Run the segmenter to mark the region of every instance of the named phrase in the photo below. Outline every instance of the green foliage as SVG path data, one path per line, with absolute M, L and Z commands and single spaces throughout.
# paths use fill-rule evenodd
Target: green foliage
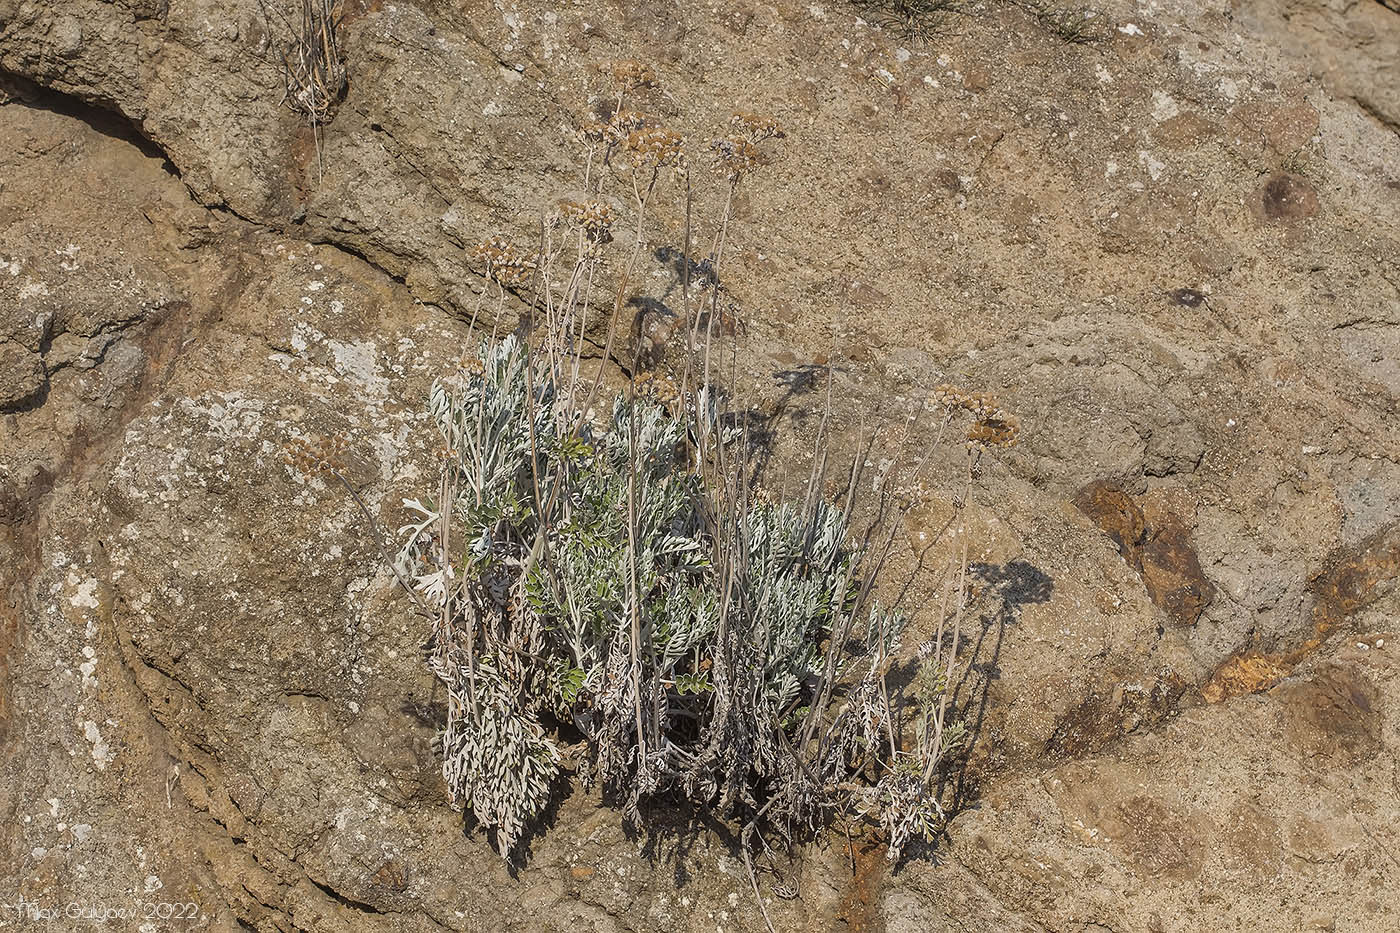
M 404 542 L 395 563 L 436 614 L 430 663 L 450 695 L 443 738 L 444 772 L 453 796 L 496 833 L 499 851 L 509 855 L 560 779 L 563 756 L 550 731 L 557 721 L 571 721 L 588 740 L 581 772 L 619 795 L 634 822 L 644 799 L 671 792 L 749 819 L 812 827 L 852 799 L 848 785 L 858 773 L 885 773 L 884 783 L 871 783 L 855 804 L 889 826 L 926 825 L 931 781 L 902 771 L 885 679 L 905 623 L 902 615 L 865 604 L 860 551 L 849 538 L 845 514 L 812 494 L 804 504 L 765 502 L 716 483 L 691 441 L 695 433 L 722 435 L 705 393 L 688 408 L 703 413 L 690 423 L 645 398 L 617 397 L 606 425 L 588 424 L 558 395 L 558 376 L 513 337 L 482 345 L 480 364 L 433 384 L 428 407 L 447 445 L 436 501 L 404 500 L 419 517 L 399 530 Z

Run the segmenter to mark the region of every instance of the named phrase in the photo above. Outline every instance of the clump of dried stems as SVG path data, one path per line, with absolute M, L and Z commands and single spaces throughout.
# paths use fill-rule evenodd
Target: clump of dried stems
M 1067 44 L 1087 45 L 1105 40 L 1109 36 L 1108 21 L 1101 11 L 1092 7 L 1077 5 L 1062 5 L 1052 0 L 1009 0 L 1012 4 L 1026 12 L 1043 28 Z
M 279 13 L 285 29 L 293 35 L 280 49 L 285 86 L 283 103 L 303 118 L 312 129 L 317 153 L 318 172 L 320 168 L 320 128 L 329 122 L 335 106 L 347 87 L 348 75 L 339 46 L 338 31 L 344 14 L 339 0 L 300 0 L 300 19 L 295 25 Z M 260 0 L 266 17 L 268 10 L 265 0 Z
M 943 31 L 953 16 L 967 13 L 972 4 L 969 0 L 853 0 L 853 4 L 874 22 L 916 41 L 927 41 Z
M 499 313 L 513 296 L 525 304 L 525 328 L 481 340 L 432 386 L 428 408 L 443 438 L 440 475 L 431 494 L 403 502 L 414 517 L 403 527 L 395 567 L 431 620 L 428 663 L 448 694 L 441 744 L 447 788 L 509 856 L 570 770 L 602 786 L 636 827 L 648 802 L 680 798 L 737 820 L 756 895 L 756 859 L 809 835 L 838 817 L 866 821 L 883 832 L 893 860 L 915 836 L 931 837 L 946 819 L 938 791 L 941 773 L 964 746 L 966 733 L 950 705 L 969 598 L 965 535 L 932 636 L 913 652 L 900 651 L 907 619 L 873 596 L 904 514 L 922 489 L 921 472 L 957 417 L 966 419 L 966 486 L 954 507 L 965 508 L 976 460 L 986 449 L 1014 444 L 1020 426 L 994 399 L 940 387 L 929 400 L 938 424 L 928 448 L 868 508 L 859 504 L 872 439 L 860 440 L 847 467 L 835 468 L 829 449 L 830 385 L 805 486 L 796 497 L 778 502 L 761 484 L 750 431 L 717 380 L 738 353 L 717 328 L 718 288 L 735 194 L 771 158 L 765 147 L 782 134 L 773 119 L 740 112 L 708 147 L 723 199 L 704 262 L 711 273 L 698 288 L 691 283 L 693 176 L 683 136 L 626 108 L 628 94 L 655 79 L 648 67 L 622 62 L 612 69 L 618 91 L 611 121 L 583 127 L 583 197 L 555 204 L 530 249 L 494 234 L 472 252 Z M 604 359 L 615 357 L 625 296 L 640 269 L 653 199 L 670 184 L 685 203 L 681 313 L 686 346 L 677 374 L 634 373 L 626 391 L 602 402 L 603 369 L 586 364 L 584 333 L 605 318 Z M 582 742 L 566 747 L 559 726 L 575 729 Z M 901 687 L 889 675 L 902 664 Z
M 916 41 L 926 41 L 946 31 L 955 17 L 976 15 L 987 11 L 987 5 L 967 0 L 852 0 L 853 4 L 873 22 Z M 1064 42 L 1072 44 L 1089 44 L 1107 38 L 1106 19 L 1100 10 L 1080 5 L 1062 5 L 1054 0 L 1004 0 L 1010 5 L 1022 9 L 1043 28 Z

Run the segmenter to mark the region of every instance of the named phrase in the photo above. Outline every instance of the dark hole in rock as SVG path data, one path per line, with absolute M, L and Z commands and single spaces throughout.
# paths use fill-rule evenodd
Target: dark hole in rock
M 1205 302 L 1206 297 L 1204 293 L 1191 288 L 1181 287 L 1170 293 L 1173 300 L 1180 305 L 1186 307 L 1194 308 L 1198 307 Z

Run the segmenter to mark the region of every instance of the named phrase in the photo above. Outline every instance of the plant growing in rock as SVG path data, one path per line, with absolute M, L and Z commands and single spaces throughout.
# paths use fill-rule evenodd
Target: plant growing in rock
M 1013 4 L 1026 12 L 1043 28 L 1067 44 L 1090 44 L 1104 40 L 1108 34 L 1107 22 L 1102 12 L 1091 7 L 1075 5 L 1063 6 L 1051 0 L 1010 0 Z
M 901 485 L 882 474 L 872 522 L 856 529 L 868 442 L 834 483 L 823 416 L 810 472 L 800 497 L 777 502 L 762 486 L 746 421 L 716 378 L 725 352 L 716 324 L 721 266 L 735 190 L 769 158 L 760 146 L 782 134 L 775 120 L 739 113 L 710 148 L 726 197 L 705 262 L 707 295 L 691 294 L 691 171 L 680 135 L 624 108 L 626 93 L 653 79 L 649 69 L 625 63 L 613 69 L 620 91 L 611 122 L 586 131 L 585 199 L 560 202 L 546 216 L 536 250 L 493 235 L 472 251 L 500 311 L 512 293 L 526 302 L 525 326 L 517 333 L 480 339 L 430 389 L 427 408 L 442 440 L 438 481 L 419 498 L 403 500 L 411 518 L 402 528 L 393 570 L 431 622 L 427 661 L 449 698 L 440 747 L 449 792 L 510 856 L 570 770 L 602 786 L 637 827 L 647 802 L 677 797 L 737 819 L 756 894 L 755 854 L 812 833 L 840 813 L 882 826 L 894 859 L 915 835 L 931 836 L 944 822 L 937 780 L 966 735 L 950 706 L 968 591 L 965 539 L 950 606 L 940 608 L 935 636 L 919 647 L 903 690 L 891 683 L 908 620 L 873 597 L 904 507 L 919 494 L 929 448 Z M 680 380 L 632 370 L 626 389 L 601 405 L 602 367 L 589 378 L 583 365 L 588 318 L 611 302 L 602 354 L 610 359 L 627 282 L 637 273 L 649 202 L 669 176 L 686 195 L 682 302 L 687 347 Z M 982 449 L 1014 443 L 1020 426 L 994 399 L 943 386 L 932 399 L 943 418 L 934 445 L 959 413 L 967 414 L 967 485 Z M 302 470 L 333 473 L 354 494 L 336 460 L 344 444 L 292 442 L 288 458 Z M 622 181 L 634 214 L 632 242 L 619 269 L 605 258 L 625 218 L 604 190 L 607 178 Z M 566 725 L 582 738 L 570 747 L 560 735 Z
M 283 103 L 302 117 L 311 128 L 317 151 L 318 172 L 320 168 L 320 128 L 329 122 L 336 104 L 344 93 L 348 84 L 348 74 L 339 45 L 339 28 L 344 17 L 344 10 L 340 0 L 300 0 L 300 20 L 296 25 L 278 10 L 275 14 L 290 37 L 279 49 L 285 87 Z M 265 0 L 260 1 L 265 21 L 270 10 Z
M 915 41 L 926 41 L 938 34 L 944 29 L 952 16 L 966 13 L 970 5 L 968 0 L 853 0 L 853 4 L 874 22 L 908 37 Z
M 953 17 L 973 15 L 986 12 L 986 4 L 974 4 L 968 0 L 852 0 L 852 4 L 873 22 L 916 41 L 926 41 L 944 31 Z M 1005 0 L 1010 5 L 1022 9 L 1043 28 L 1063 41 L 1072 44 L 1089 44 L 1106 39 L 1105 19 L 1101 11 L 1087 6 L 1061 5 L 1051 0 Z

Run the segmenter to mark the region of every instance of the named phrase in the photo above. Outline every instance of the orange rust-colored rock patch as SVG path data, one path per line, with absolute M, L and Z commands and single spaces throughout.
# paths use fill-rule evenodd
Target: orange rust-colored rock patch
M 1207 702 L 1219 702 L 1230 697 L 1267 690 L 1280 682 L 1304 659 L 1317 649 L 1353 615 L 1381 598 L 1390 583 L 1400 577 L 1400 524 L 1393 524 L 1367 538 L 1354 547 L 1339 549 L 1327 560 L 1327 568 L 1313 580 L 1309 588 L 1314 596 L 1311 631 L 1308 637 L 1295 647 L 1270 653 L 1252 649 L 1232 657 L 1219 667 L 1201 692 Z
M 1193 625 L 1214 596 L 1214 586 L 1206 579 L 1191 539 L 1190 531 L 1179 515 L 1153 502 L 1147 509 L 1117 484 L 1101 480 L 1085 485 L 1073 498 L 1074 504 L 1114 541 L 1125 561 L 1141 574 L 1150 599 L 1180 625 Z

